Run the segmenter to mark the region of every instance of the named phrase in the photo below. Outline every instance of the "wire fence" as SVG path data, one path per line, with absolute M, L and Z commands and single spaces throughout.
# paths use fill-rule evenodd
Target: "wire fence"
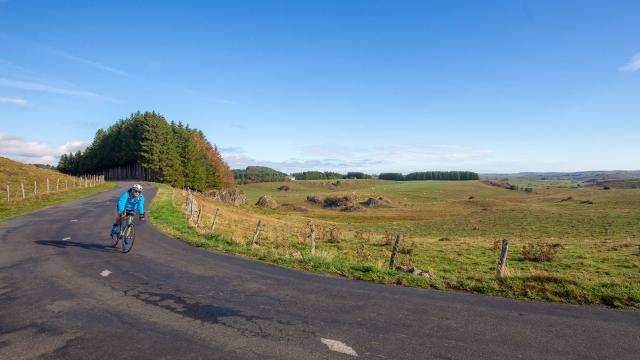
M 67 176 L 63 176 L 52 178 L 47 177 L 43 178 L 20 179 L 14 179 L 14 181 L 6 183 L 4 187 L 0 190 L 0 196 L 7 204 L 36 199 L 40 199 L 44 196 L 65 192 L 77 189 L 95 187 L 105 183 L 105 177 L 102 175 L 87 175 L 77 177 Z
M 316 241 L 327 243 L 338 243 L 346 239 L 356 240 L 360 245 L 351 250 L 354 257 L 364 262 L 371 262 L 373 257 L 368 248 L 382 249 L 382 254 L 388 257 L 388 268 L 412 273 L 423 276 L 431 276 L 431 274 L 417 270 L 411 263 L 397 263 L 398 254 L 410 254 L 412 250 L 411 243 L 403 239 L 403 234 L 387 231 L 381 233 L 377 232 L 345 229 L 335 224 L 309 221 L 305 224 L 295 224 L 265 215 L 248 215 L 244 212 L 227 207 L 224 212 L 222 207 L 213 204 L 207 200 L 206 195 L 187 189 L 182 194 L 185 201 L 180 200 L 189 222 L 197 231 L 203 234 L 218 234 L 242 246 L 260 247 L 282 251 L 302 257 L 301 249 L 308 250 L 311 256 L 316 256 Z M 502 240 L 500 256 L 496 264 L 495 277 L 500 280 L 509 276 L 507 261 L 508 240 Z

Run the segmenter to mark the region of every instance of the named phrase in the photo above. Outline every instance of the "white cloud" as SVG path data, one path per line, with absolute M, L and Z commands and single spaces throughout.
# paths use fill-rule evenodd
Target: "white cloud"
M 55 94 L 72 96 L 106 100 L 114 100 L 89 91 L 72 89 L 58 87 L 46 84 L 2 78 L 0 78 L 0 87 L 4 87 L 22 90 L 42 92 Z
M 19 161 L 27 163 L 39 163 L 55 165 L 61 155 L 67 153 L 85 149 L 91 143 L 87 141 L 72 141 L 60 146 L 54 146 L 44 142 L 36 141 L 28 141 L 21 137 L 0 133 L 0 155 Z
M 414 145 L 419 148 L 442 149 L 448 150 L 449 149 L 462 149 L 463 147 L 459 145 L 451 144 L 427 144 L 422 143 Z
M 105 71 L 124 76 L 129 76 L 126 72 L 108 65 L 79 56 L 68 52 L 35 42 L 15 38 L 6 34 L 0 33 L 0 38 L 12 40 L 16 43 L 20 44 L 29 48 L 36 49 L 57 56 L 70 60 L 74 62 L 93 67 L 103 71 Z
M 463 149 L 459 146 L 444 146 L 436 147 L 435 151 L 425 151 L 414 145 L 400 146 L 353 147 L 323 144 L 321 145 L 312 145 L 295 148 L 306 157 L 302 159 L 293 159 L 282 161 L 272 161 L 258 160 L 249 156 L 240 148 L 220 148 L 222 156 L 233 168 L 243 168 L 254 165 L 267 166 L 285 172 L 293 172 L 311 170 L 328 170 L 341 172 L 360 171 L 375 173 L 391 171 L 408 172 L 430 170 L 468 170 L 480 161 L 491 159 L 493 152 L 486 150 Z
M 30 104 L 28 100 L 23 98 L 11 97 L 0 96 L 0 103 L 4 103 L 17 105 L 20 106 L 27 106 Z
M 317 170 L 348 171 L 355 170 L 364 171 L 374 166 L 382 165 L 385 161 L 374 159 L 337 159 L 333 158 L 311 159 L 291 159 L 283 161 L 278 161 L 258 160 L 244 154 L 244 150 L 240 148 L 220 148 L 221 155 L 230 166 L 233 169 L 241 168 L 242 169 L 248 166 L 265 166 L 273 168 L 277 170 L 289 173 L 310 170 Z
M 627 72 L 634 72 L 640 70 L 640 52 L 634 55 L 629 61 L 629 62 L 619 68 L 620 71 Z
M 220 104 L 225 104 L 229 105 L 234 104 L 236 103 L 234 101 L 222 98 L 214 98 L 213 101 Z
M 73 61 L 82 64 L 86 65 L 105 71 L 115 74 L 125 76 L 129 76 L 126 72 L 104 64 L 94 61 L 60 50 L 40 45 L 40 47 L 49 52 L 53 54 Z

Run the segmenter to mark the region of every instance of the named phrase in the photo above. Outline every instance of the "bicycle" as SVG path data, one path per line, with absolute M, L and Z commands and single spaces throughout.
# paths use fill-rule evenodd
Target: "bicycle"
M 133 211 L 127 211 L 125 217 L 122 218 L 119 225 L 119 229 L 117 233 L 111 235 L 112 241 L 112 247 L 116 247 L 120 242 L 121 246 L 121 253 L 128 253 L 132 249 L 135 238 L 134 213 Z M 125 234 L 126 236 L 126 242 L 125 239 Z

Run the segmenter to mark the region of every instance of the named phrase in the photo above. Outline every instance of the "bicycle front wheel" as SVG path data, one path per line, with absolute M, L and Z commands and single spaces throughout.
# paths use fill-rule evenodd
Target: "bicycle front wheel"
M 133 224 L 132 223 L 127 225 L 125 229 L 123 238 L 121 240 L 122 252 L 124 253 L 128 253 L 132 248 L 134 243 L 135 237 L 135 228 Z

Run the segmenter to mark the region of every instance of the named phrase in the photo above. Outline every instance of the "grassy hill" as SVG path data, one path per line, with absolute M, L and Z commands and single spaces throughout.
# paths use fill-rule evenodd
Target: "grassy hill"
M 287 181 L 288 191 L 277 190 L 284 183 L 255 183 L 241 186 L 250 204 L 238 207 L 224 205 L 201 195 L 196 196 L 203 209 L 201 229 L 197 232 L 183 227 L 178 235 L 198 246 L 236 253 L 296 268 L 388 283 L 461 290 L 519 298 L 640 308 L 640 189 L 617 189 L 554 187 L 546 185 L 533 188 L 531 192 L 507 190 L 477 181 L 416 181 L 342 180 L 338 186 L 332 181 Z M 397 232 L 403 234 L 398 264 L 419 268 L 432 274 L 429 278 L 416 276 L 387 269 L 392 239 Z M 505 280 L 494 280 L 500 239 L 510 240 L 508 264 L 512 275 Z M 362 206 L 354 211 L 342 211 L 323 207 L 322 200 L 336 196 L 350 196 L 353 204 Z M 173 199 L 163 204 L 176 208 L 174 217 L 181 217 L 180 205 L 184 199 L 180 190 L 164 188 L 158 198 Z M 253 205 L 261 195 L 268 195 L 281 206 L 275 209 L 265 209 Z M 316 225 L 317 256 L 309 256 L 309 222 Z M 255 250 L 247 247 L 259 219 L 263 227 Z M 216 208 L 221 209 L 215 236 L 208 232 Z M 363 204 L 370 198 L 384 198 L 384 206 L 367 208 Z M 306 199 L 313 194 L 320 200 L 315 203 Z
M 105 184 L 88 187 L 81 186 L 79 178 L 63 174 L 54 170 L 18 162 L 0 156 L 0 219 L 6 218 L 37 209 L 95 193 L 110 188 L 114 184 Z M 49 182 L 49 187 L 47 192 L 47 178 Z M 22 192 L 22 185 L 24 189 L 24 199 Z M 7 195 L 7 185 L 10 189 Z

